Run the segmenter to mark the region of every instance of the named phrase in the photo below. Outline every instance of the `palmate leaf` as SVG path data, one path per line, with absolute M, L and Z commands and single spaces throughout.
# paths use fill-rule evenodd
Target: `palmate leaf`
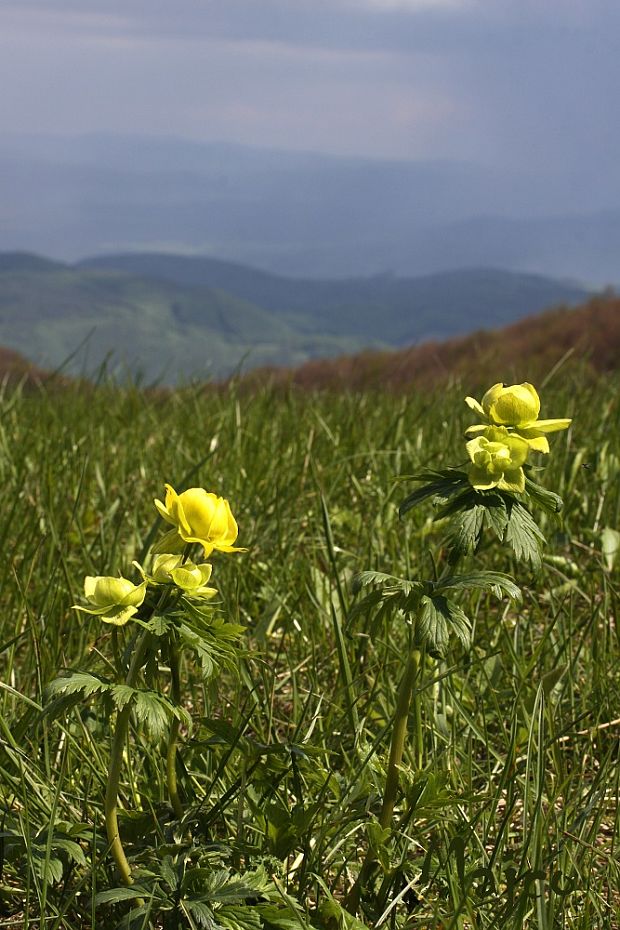
M 57 719 L 62 716 L 85 699 L 97 694 L 103 695 L 111 690 L 112 683 L 103 678 L 84 672 L 72 672 L 74 673 L 57 678 L 45 687 L 45 704 L 38 716 L 39 721 L 46 719 Z
M 423 596 L 420 603 L 420 610 L 415 623 L 415 635 L 419 645 L 427 648 L 431 654 L 441 656 L 447 647 L 451 633 L 455 633 L 465 647 L 469 645 L 471 632 L 471 623 L 460 607 L 442 595 L 437 595 L 432 597 Z
M 451 576 L 447 576 L 434 584 L 437 591 L 481 589 L 489 590 L 500 599 L 505 595 L 514 600 L 521 600 L 521 591 L 510 576 L 503 573 L 492 571 L 480 571 Z
M 87 698 L 96 693 L 102 693 L 111 689 L 112 685 L 108 680 L 85 672 L 74 672 L 69 675 L 57 678 L 46 686 L 46 695 L 51 698 L 61 695 L 67 695 L 80 694 Z
M 474 504 L 455 513 L 453 517 L 450 538 L 451 555 L 449 560 L 453 563 L 463 556 L 474 552 L 480 543 L 484 522 L 486 508 L 482 505 Z
M 134 882 L 130 887 L 126 886 L 120 886 L 102 891 L 96 894 L 94 903 L 98 906 L 104 904 L 114 904 L 122 901 L 133 900 L 137 897 L 150 897 L 150 890 Z
M 415 590 L 423 587 L 423 583 L 413 581 L 377 571 L 364 571 L 354 575 L 352 586 L 352 590 L 354 594 L 358 593 L 364 587 L 377 583 L 382 584 L 386 590 L 392 588 L 408 594 Z
M 543 547 L 545 543 L 545 537 L 527 509 L 521 504 L 516 501 L 512 501 L 509 510 L 509 519 L 505 535 L 505 540 L 512 548 L 516 558 L 528 562 L 536 572 L 541 568 Z
M 207 930 L 222 930 L 222 926 L 217 920 L 211 907 L 203 900 L 199 897 L 191 896 L 180 901 L 180 908 L 185 912 L 187 916 L 192 918 L 196 925 Z
M 361 585 L 380 585 L 355 604 L 349 614 L 350 621 L 360 614 L 373 613 L 375 622 L 396 617 L 404 617 L 412 627 L 418 646 L 427 648 L 436 655 L 443 654 L 452 633 L 466 646 L 470 645 L 471 623 L 462 608 L 454 601 L 446 596 L 446 592 L 455 591 L 487 590 L 499 598 L 507 596 L 517 601 L 521 596 L 521 591 L 509 575 L 493 571 L 480 571 L 448 576 L 434 581 L 415 582 L 376 572 L 365 572 L 358 576 L 358 590 Z
M 526 475 L 525 482 L 525 493 L 539 507 L 549 513 L 554 514 L 559 514 L 563 508 L 563 501 L 560 496 L 542 487 L 533 481 Z
M 466 473 L 456 469 L 446 469 L 444 470 L 431 470 L 405 477 L 409 480 L 420 482 L 425 482 L 423 486 L 409 495 L 399 506 L 399 514 L 401 518 L 411 509 L 419 503 L 431 497 L 437 498 L 439 502 L 445 502 L 465 488 L 470 487 Z
M 225 905 L 217 913 L 217 919 L 221 926 L 227 930 L 262 930 L 263 926 L 263 922 L 258 908 L 254 906 Z
M 200 663 L 205 678 L 212 677 L 221 667 L 233 672 L 237 671 L 237 661 L 241 653 L 239 642 L 245 631 L 245 626 L 228 622 L 215 614 L 212 608 L 205 609 L 184 599 L 183 604 L 183 612 L 176 614 L 178 635 L 184 646 L 193 652 Z

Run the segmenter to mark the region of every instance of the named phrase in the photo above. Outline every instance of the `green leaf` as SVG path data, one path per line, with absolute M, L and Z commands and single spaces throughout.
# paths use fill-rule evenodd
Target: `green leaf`
M 124 684 L 118 684 L 112 687 L 112 697 L 115 705 L 120 712 L 136 695 L 136 689 Z
M 534 571 L 538 571 L 542 563 L 542 552 L 545 541 L 545 537 L 527 509 L 516 501 L 512 501 L 510 507 L 509 521 L 506 529 L 505 540 L 512 548 L 517 559 L 530 563 Z
M 443 501 L 447 500 L 464 488 L 469 486 L 469 481 L 465 473 L 455 469 L 432 470 L 406 477 L 409 481 L 426 482 L 423 486 L 408 496 L 399 506 L 399 514 L 401 518 L 411 509 L 419 503 L 430 497 L 436 497 Z
M 460 512 L 456 512 L 453 517 L 452 530 L 450 534 L 451 551 L 451 561 L 455 561 L 462 556 L 474 552 L 479 544 L 483 527 L 485 512 L 485 506 L 478 504 L 473 504 Z
M 435 585 L 436 590 L 464 590 L 477 589 L 490 590 L 497 598 L 507 595 L 514 600 L 519 600 L 522 593 L 511 577 L 503 573 L 491 571 L 480 571 L 451 576 L 439 580 Z
M 420 646 L 425 646 L 432 653 L 440 655 L 444 652 L 449 640 L 449 630 L 448 621 L 450 617 L 447 600 L 444 596 L 440 595 L 435 597 L 422 596 L 420 604 L 420 610 L 415 627 L 416 637 Z
M 548 513 L 557 514 L 561 512 L 563 508 L 563 501 L 560 496 L 542 487 L 534 482 L 526 475 L 525 482 L 525 492 L 531 499 L 536 504 Z
M 218 910 L 217 915 L 218 922 L 227 930 L 261 930 L 263 924 L 261 916 L 258 908 L 252 905 L 248 906 L 226 905 Z
M 168 633 L 174 624 L 169 617 L 170 616 L 165 615 L 155 615 L 146 622 L 144 623 L 144 627 L 150 631 L 155 636 L 159 637 Z
M 504 499 L 499 495 L 489 495 L 485 495 L 484 526 L 492 530 L 500 541 L 504 540 L 505 531 L 509 520 L 508 510 Z
M 116 903 L 129 900 L 135 900 L 136 897 L 149 897 L 150 893 L 147 889 L 138 884 L 133 884 L 130 886 L 121 886 L 96 893 L 95 900 L 96 905 Z
M 52 697 L 61 694 L 65 695 L 78 694 L 88 697 L 96 693 L 101 693 L 108 691 L 112 688 L 112 684 L 107 680 L 91 674 L 83 672 L 75 672 L 70 675 L 58 678 L 53 681 L 47 686 L 46 691 L 47 696 Z
M 187 915 L 194 919 L 199 927 L 203 927 L 207 930 L 221 930 L 221 926 L 216 919 L 212 909 L 205 901 L 199 898 L 183 898 L 180 903 L 180 907 L 185 911 Z
M 175 708 L 164 696 L 152 691 L 135 691 L 134 698 L 135 703 L 134 708 L 136 716 L 147 728 L 155 738 L 162 737 L 167 731 L 170 719 L 174 714 Z

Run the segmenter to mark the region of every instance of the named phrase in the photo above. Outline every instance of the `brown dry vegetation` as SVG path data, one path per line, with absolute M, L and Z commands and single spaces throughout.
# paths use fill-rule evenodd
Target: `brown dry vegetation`
M 313 360 L 296 369 L 262 369 L 247 376 L 246 384 L 292 384 L 303 388 L 356 389 L 383 387 L 397 391 L 415 387 L 433 386 L 451 379 L 466 380 L 472 387 L 485 385 L 491 380 L 509 381 L 511 374 L 518 380 L 539 380 L 561 362 L 582 369 L 583 376 L 618 369 L 620 354 L 620 297 L 610 294 L 593 299 L 585 305 L 575 309 L 560 307 L 525 319 L 499 330 L 476 332 L 470 335 L 441 342 L 430 342 L 396 351 L 369 351 L 339 358 Z
M 26 386 L 37 386 L 51 378 L 50 374 L 37 367 L 15 351 L 4 347 L 0 347 L 0 383 L 5 384 L 15 384 L 22 381 Z

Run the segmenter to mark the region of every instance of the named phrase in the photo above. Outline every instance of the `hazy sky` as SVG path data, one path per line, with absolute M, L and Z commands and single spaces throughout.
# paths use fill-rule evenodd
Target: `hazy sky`
M 620 87 L 620 2 L 616 0 L 174 0 L 3 0 L 0 12 L 0 123 L 5 131 L 77 133 L 95 131 L 163 133 L 201 140 L 227 140 L 273 147 L 404 158 L 446 157 L 537 171 L 557 164 L 577 178 L 588 172 L 618 174 L 620 133 L 617 98 Z

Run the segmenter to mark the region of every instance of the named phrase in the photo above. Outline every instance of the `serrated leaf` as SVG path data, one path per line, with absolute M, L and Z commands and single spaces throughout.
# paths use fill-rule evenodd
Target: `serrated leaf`
M 394 576 L 381 572 L 368 570 L 357 573 L 354 577 L 352 583 L 352 593 L 357 594 L 363 588 L 375 583 L 385 584 L 397 580 Z
M 555 493 L 544 488 L 534 482 L 526 475 L 525 482 L 525 492 L 531 499 L 536 504 L 548 513 L 557 514 L 561 512 L 563 508 L 563 501 L 561 497 Z
M 505 501 L 500 495 L 486 495 L 484 514 L 484 526 L 492 530 L 501 542 L 504 538 L 505 532 L 508 522 L 509 516 Z
M 68 838 L 54 834 L 51 845 L 54 850 L 61 850 L 65 852 L 70 859 L 80 865 L 85 866 L 87 865 L 86 857 L 82 848 L 77 842 Z
M 452 527 L 450 538 L 452 549 L 451 562 L 464 555 L 474 552 L 479 544 L 483 526 L 485 511 L 484 506 L 475 503 L 463 510 L 455 512 L 452 518 Z
M 143 723 L 155 738 L 160 738 L 166 733 L 170 718 L 173 714 L 173 707 L 164 697 L 156 692 L 146 691 L 134 691 L 134 711 L 139 721 Z
M 447 500 L 468 484 L 467 474 L 453 468 L 440 471 L 429 471 L 406 477 L 410 481 L 425 482 L 424 486 L 411 493 L 399 506 L 399 517 L 403 517 L 407 512 L 419 503 L 430 497 L 437 497 L 442 500 Z
M 448 643 L 449 639 L 448 619 L 449 615 L 446 598 L 441 595 L 434 597 L 422 596 L 420 603 L 420 610 L 416 622 L 415 629 L 418 645 L 427 647 L 432 653 L 441 655 Z
M 490 590 L 496 597 L 500 598 L 505 594 L 514 600 L 519 600 L 522 593 L 511 577 L 503 573 L 491 571 L 479 571 L 466 573 L 454 576 L 449 576 L 438 581 L 435 586 L 437 590 L 460 590 L 477 589 Z
M 206 930 L 222 930 L 222 927 L 216 919 L 212 910 L 208 904 L 199 898 L 185 898 L 180 901 L 180 906 L 198 925 Z
M 261 930 L 263 923 L 259 910 L 254 906 L 225 905 L 217 911 L 217 918 L 222 927 L 226 930 Z
M 530 563 L 534 570 L 538 571 L 542 564 L 542 551 L 545 541 L 545 537 L 527 509 L 514 500 L 510 507 L 509 521 L 506 529 L 505 540 L 512 548 L 516 558 Z
M 471 622 L 461 607 L 448 599 L 447 608 L 449 613 L 451 629 L 464 646 L 469 647 L 471 640 Z
M 91 674 L 83 672 L 76 672 L 66 676 L 55 679 L 46 688 L 47 695 L 51 697 L 61 694 L 68 696 L 69 695 L 81 693 L 84 697 L 88 697 L 96 693 L 102 693 L 111 689 L 113 685 L 108 681 Z
M 125 684 L 118 684 L 112 687 L 112 698 L 117 709 L 120 711 L 134 698 L 137 692 L 134 688 Z
M 145 628 L 155 636 L 159 637 L 168 633 L 173 625 L 173 623 L 169 617 L 170 616 L 165 615 L 155 615 L 148 620 L 144 625 Z
M 96 893 L 95 900 L 96 905 L 116 903 L 128 900 L 133 900 L 137 897 L 150 897 L 149 890 L 138 884 L 133 884 L 130 886 L 121 886 Z

